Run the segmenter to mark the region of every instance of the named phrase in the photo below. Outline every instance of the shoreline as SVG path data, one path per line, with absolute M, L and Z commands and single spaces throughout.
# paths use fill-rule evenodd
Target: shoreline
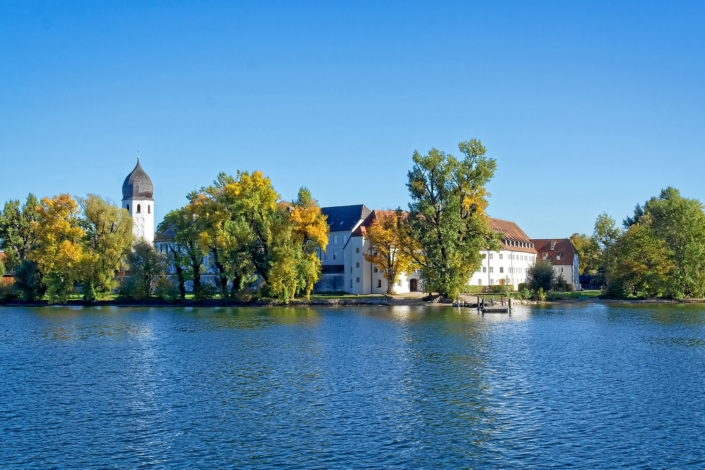
M 208 300 L 200 302 L 195 302 L 191 300 L 172 302 L 168 302 L 156 299 L 147 301 L 113 300 L 87 302 L 80 300 L 71 300 L 64 304 L 49 304 L 46 300 L 31 302 L 25 302 L 18 300 L 0 303 L 0 307 L 105 307 L 155 308 L 174 307 L 235 307 L 239 308 L 252 307 L 290 307 L 294 308 L 324 306 L 332 307 L 339 306 L 395 306 L 452 307 L 452 302 L 438 302 L 426 301 L 419 298 L 380 296 L 379 297 L 316 299 L 311 300 L 297 299 L 286 303 L 275 300 L 239 301 L 221 300 Z M 586 299 L 566 299 L 549 301 L 523 300 L 512 299 L 513 304 L 519 306 L 529 306 L 584 303 L 589 302 L 612 304 L 700 304 L 705 303 L 705 299 L 685 299 L 681 300 L 669 299 L 613 299 L 590 298 Z M 476 308 L 476 303 L 466 302 L 463 308 Z

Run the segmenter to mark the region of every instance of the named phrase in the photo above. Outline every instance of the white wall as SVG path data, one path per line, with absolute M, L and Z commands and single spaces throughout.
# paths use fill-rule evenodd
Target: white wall
M 122 207 L 129 210 L 128 211 L 133 220 L 133 233 L 138 240 L 143 238 L 151 243 L 154 241 L 155 228 L 154 217 L 154 200 L 139 200 L 135 201 L 131 200 L 122 200 Z M 140 209 L 140 213 L 136 212 L 138 204 Z
M 525 283 L 528 269 L 536 262 L 536 254 L 517 251 L 506 250 L 502 250 L 498 252 L 488 251 L 483 251 L 484 257 L 480 269 L 474 273 L 469 280 L 468 285 L 480 286 L 499 285 L 500 278 L 507 285 L 507 277 L 509 277 L 509 283 L 516 288 L 521 283 Z

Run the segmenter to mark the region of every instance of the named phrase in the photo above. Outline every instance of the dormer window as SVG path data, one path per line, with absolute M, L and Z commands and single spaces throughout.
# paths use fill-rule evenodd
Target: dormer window
M 551 243 L 551 250 L 553 251 L 555 248 L 556 243 L 557 242 L 553 241 Z
M 559 260 L 561 259 L 561 255 L 560 253 L 556 255 L 556 259 Z

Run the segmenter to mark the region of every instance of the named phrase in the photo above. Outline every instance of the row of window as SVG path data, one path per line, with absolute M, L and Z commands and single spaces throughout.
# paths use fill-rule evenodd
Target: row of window
M 478 279 L 477 284 L 478 286 L 482 286 L 483 285 L 483 281 L 482 279 Z M 525 282 L 525 279 L 519 279 L 515 281 L 517 282 L 517 284 Z M 490 279 L 490 284 L 488 285 L 495 285 L 495 281 L 494 279 Z
M 318 256 L 319 260 L 328 260 L 328 252 L 324 253 L 319 248 L 318 252 Z M 336 252 L 335 250 L 331 252 L 332 258 L 332 260 L 337 260 L 337 250 Z M 344 259 L 344 251 L 341 252 L 342 256 L 343 261 Z M 359 248 L 356 248 L 356 253 L 359 253 Z
M 136 207 L 136 212 L 134 213 L 140 214 L 141 212 L 141 204 L 137 204 Z M 147 209 L 147 213 L 150 214 L 151 214 L 151 205 L 148 204 Z M 128 211 L 129 213 L 130 209 L 129 203 L 126 208 Z
M 515 267 L 508 267 L 508 273 L 520 273 L 524 272 L 527 268 Z M 487 273 L 487 267 L 482 267 L 481 270 L 476 271 L 478 272 Z M 499 273 L 504 273 L 504 267 L 499 267 Z M 494 272 L 494 267 L 489 267 L 489 272 L 492 273 Z
M 531 259 L 529 255 L 510 254 L 508 258 L 506 259 L 517 260 L 530 261 Z M 504 259 L 503 257 L 504 253 L 499 253 L 499 259 Z M 493 259 L 493 253 L 489 253 L 489 259 Z M 485 256 L 487 255 L 483 254 L 483 258 L 487 257 Z

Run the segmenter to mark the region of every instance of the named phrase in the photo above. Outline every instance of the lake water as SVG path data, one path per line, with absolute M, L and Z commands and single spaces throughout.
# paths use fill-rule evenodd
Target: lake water
M 119 308 L 0 308 L 0 467 L 5 468 L 380 468 L 497 468 L 571 466 L 578 468 L 701 468 L 705 467 L 705 308 L 697 305 L 655 306 L 608 306 L 597 302 L 544 308 L 517 307 L 512 315 L 478 315 L 471 309 L 391 307 L 323 309 L 246 309 L 212 308 L 135 309 Z

